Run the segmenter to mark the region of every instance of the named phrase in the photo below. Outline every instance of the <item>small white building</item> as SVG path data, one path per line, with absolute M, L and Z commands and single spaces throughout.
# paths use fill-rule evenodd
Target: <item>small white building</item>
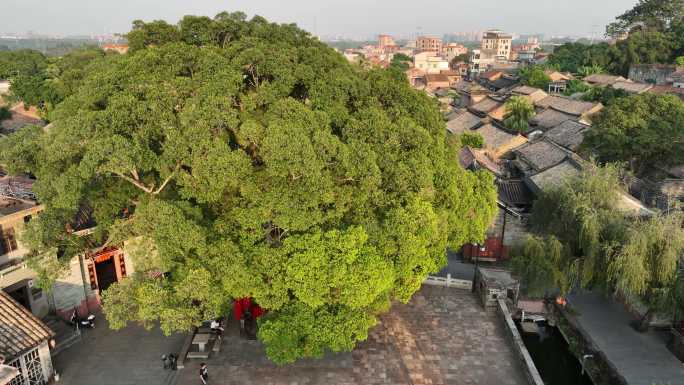
M 419 53 L 414 56 L 414 68 L 415 68 L 428 74 L 439 74 L 443 71 L 449 70 L 449 62 L 435 52 L 429 51 Z

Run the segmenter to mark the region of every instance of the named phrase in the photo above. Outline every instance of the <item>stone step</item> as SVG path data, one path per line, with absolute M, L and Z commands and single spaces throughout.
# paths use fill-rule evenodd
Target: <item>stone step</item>
M 190 351 L 192 352 L 188 352 L 186 357 L 189 359 L 208 359 L 209 355 L 210 352 L 208 351 L 201 352 L 197 351 Z
M 63 338 L 58 340 L 56 338 L 56 345 L 54 349 L 52 349 L 52 355 L 54 356 L 65 350 L 70 347 L 77 343 L 82 341 L 82 336 L 79 330 L 78 332 L 74 332 L 67 336 Z
M 45 324 L 55 333 L 55 340 L 56 346 L 51 350 L 53 357 L 76 343 L 81 341 L 81 334 L 80 330 L 76 330 L 64 321 L 58 318 L 53 318 L 51 317 L 44 320 Z

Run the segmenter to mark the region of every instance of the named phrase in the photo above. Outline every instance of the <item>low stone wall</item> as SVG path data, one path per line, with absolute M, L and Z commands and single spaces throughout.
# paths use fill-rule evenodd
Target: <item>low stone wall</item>
M 684 335 L 674 328 L 671 328 L 671 333 L 672 337 L 667 346 L 670 351 L 680 360 L 684 362 Z
M 516 355 L 521 361 L 522 367 L 529 384 L 532 385 L 545 385 L 527 349 L 524 344 L 521 336 L 509 312 L 508 307 L 503 299 L 498 299 L 498 312 L 503 322 L 507 335 L 513 346 Z
M 451 278 L 451 274 L 447 274 L 447 278 L 435 276 L 428 276 L 424 282 L 424 284 L 430 285 L 450 287 L 467 290 L 471 290 L 472 286 L 472 281 L 470 280 L 457 279 Z
M 594 384 L 599 385 L 628 385 L 625 379 L 620 375 L 618 370 L 608 359 L 604 353 L 600 351 L 588 332 L 585 331 L 570 312 L 565 308 L 553 302 L 548 308 L 550 311 L 550 316 L 556 321 L 556 325 L 568 344 L 570 352 L 580 361 L 583 354 L 590 354 L 594 356 L 593 359 L 587 361 L 584 367 L 586 372 Z

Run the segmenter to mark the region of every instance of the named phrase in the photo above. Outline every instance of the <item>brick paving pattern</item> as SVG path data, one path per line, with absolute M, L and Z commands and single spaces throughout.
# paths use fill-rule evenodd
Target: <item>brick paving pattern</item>
M 222 352 L 208 359 L 210 378 L 209 385 L 311 385 L 315 384 L 346 385 L 516 385 L 526 384 L 519 362 L 504 334 L 503 325 L 494 313 L 485 312 L 470 292 L 449 288 L 424 286 L 407 305 L 397 304 L 369 334 L 368 340 L 360 343 L 353 352 L 331 355 L 320 360 L 304 360 L 292 365 L 278 367 L 266 359 L 262 346 L 257 342 L 240 339 L 234 324 L 226 331 Z M 198 368 L 199 362 L 190 360 L 181 374 L 178 384 L 183 385 L 199 384 Z

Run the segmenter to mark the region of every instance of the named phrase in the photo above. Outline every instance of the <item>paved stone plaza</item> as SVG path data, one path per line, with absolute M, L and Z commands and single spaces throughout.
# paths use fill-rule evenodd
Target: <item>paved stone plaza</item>
M 367 341 L 363 342 L 351 353 L 332 355 L 321 360 L 307 360 L 279 368 L 267 360 L 260 343 L 239 338 L 236 326 L 226 331 L 222 352 L 209 358 L 210 385 L 310 385 L 314 384 L 341 385 L 409 384 L 418 385 L 526 385 L 520 364 L 504 334 L 503 325 L 494 313 L 485 312 L 470 292 L 451 288 L 424 286 L 407 305 L 396 304 L 390 313 L 382 317 L 382 322 L 372 330 Z M 184 385 L 200 384 L 198 373 L 199 361 L 189 361 L 177 384 Z
M 179 351 L 183 342 L 184 335 L 174 335 L 166 338 L 158 328 L 147 330 L 139 326 L 132 325 L 121 330 L 116 331 L 109 329 L 102 313 L 97 313 L 96 329 L 85 329 L 82 340 L 52 358 L 56 371 L 61 374 L 60 384 L 74 385 L 165 385 L 172 382 L 173 378 L 178 372 L 162 369 L 161 355 L 166 353 Z

